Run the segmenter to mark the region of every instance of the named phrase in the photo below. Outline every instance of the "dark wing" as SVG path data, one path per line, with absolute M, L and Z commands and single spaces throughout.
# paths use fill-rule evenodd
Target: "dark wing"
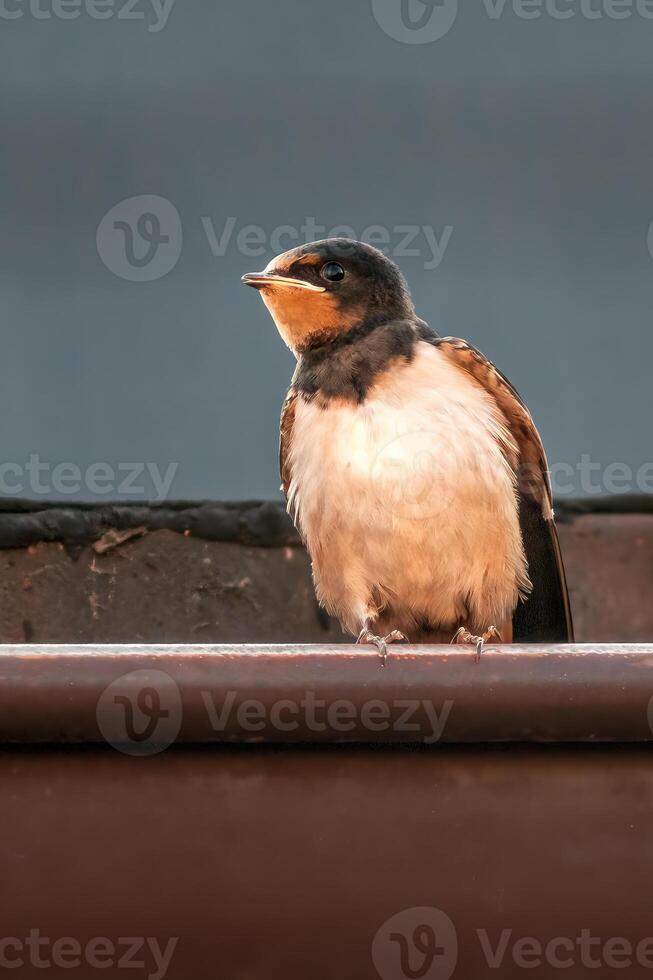
M 552 493 L 544 447 L 530 414 L 516 390 L 504 375 L 481 353 L 462 339 L 433 337 L 428 340 L 440 348 L 445 355 L 460 368 L 468 372 L 495 400 L 518 447 L 520 457 L 509 460 L 517 475 L 521 531 L 533 589 L 528 598 L 517 606 L 513 619 L 513 640 L 525 642 L 573 642 L 573 628 L 567 586 L 552 506 Z
M 280 423 L 280 435 L 279 458 L 281 481 L 281 488 L 287 498 L 291 481 L 290 462 L 290 449 L 297 396 L 292 386 L 287 395 L 282 408 Z

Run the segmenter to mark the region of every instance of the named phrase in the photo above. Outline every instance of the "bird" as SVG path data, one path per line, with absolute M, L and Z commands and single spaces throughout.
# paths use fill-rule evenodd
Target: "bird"
M 385 253 L 368 244 L 342 237 L 302 244 L 273 258 L 262 272 L 244 274 L 242 282 L 258 290 L 283 340 L 295 356 L 296 366 L 281 412 L 279 457 L 282 488 L 289 512 L 309 552 L 317 600 L 358 643 L 374 645 L 386 665 L 391 642 L 470 644 L 476 662 L 489 642 L 573 642 L 573 625 L 562 557 L 554 519 L 551 484 L 543 443 L 525 403 L 511 383 L 480 351 L 463 339 L 440 335 L 417 315 L 403 272 Z

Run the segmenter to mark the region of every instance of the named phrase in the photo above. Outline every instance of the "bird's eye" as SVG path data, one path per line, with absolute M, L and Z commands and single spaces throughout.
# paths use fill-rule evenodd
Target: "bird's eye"
M 326 280 L 330 282 L 339 282 L 343 280 L 345 276 L 345 270 L 339 263 L 333 262 L 327 262 L 322 268 L 320 274 Z

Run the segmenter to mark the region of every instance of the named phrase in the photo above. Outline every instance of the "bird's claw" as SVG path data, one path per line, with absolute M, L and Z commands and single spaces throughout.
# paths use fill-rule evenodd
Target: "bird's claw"
M 456 631 L 451 641 L 452 644 L 471 644 L 475 646 L 474 662 L 479 663 L 484 649 L 484 644 L 493 640 L 501 642 L 502 638 L 496 626 L 490 626 L 486 632 L 481 636 L 474 635 L 468 630 L 462 626 Z
M 396 629 L 384 637 L 377 636 L 367 629 L 363 627 L 355 643 L 360 644 L 371 644 L 377 647 L 380 654 L 383 668 L 387 665 L 388 652 L 387 648 L 388 644 L 395 642 L 408 642 L 407 637 Z

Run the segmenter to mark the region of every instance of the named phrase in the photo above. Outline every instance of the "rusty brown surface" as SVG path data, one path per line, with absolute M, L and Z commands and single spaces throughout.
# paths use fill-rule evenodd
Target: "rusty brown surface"
M 635 946 L 653 934 L 649 887 L 653 870 L 653 768 L 646 748 L 453 748 L 434 750 L 335 748 L 251 748 L 180 749 L 147 759 L 131 759 L 109 750 L 0 751 L 0 789 L 3 835 L 0 869 L 4 892 L 2 935 L 24 941 L 32 929 L 51 941 L 39 952 L 47 959 L 56 938 L 71 937 L 82 945 L 104 936 L 120 954 L 119 937 L 154 937 L 162 948 L 177 938 L 165 980 L 280 980 L 309 977 L 315 980 L 407 980 L 397 960 L 398 934 L 409 944 L 425 913 L 408 912 L 400 926 L 389 921 L 401 911 L 431 906 L 447 915 L 455 933 L 440 931 L 434 977 L 464 980 L 535 977 L 651 976 L 651 969 L 636 964 L 614 971 L 606 965 L 605 944 L 618 936 Z M 514 944 L 526 936 L 543 943 L 564 936 L 575 946 L 573 969 L 525 969 L 513 960 Z M 6 953 L 25 962 L 15 977 L 152 977 L 152 958 L 138 955 L 151 969 L 40 969 L 30 964 L 25 947 Z M 489 968 L 478 932 L 485 929 L 494 948 L 508 929 L 508 943 L 500 969 Z M 585 929 L 595 941 L 589 952 L 595 967 L 583 966 L 577 940 Z M 425 961 L 411 946 L 413 970 Z
M 385 667 L 373 646 L 133 646 L 61 647 L 26 645 L 0 648 L 0 742 L 43 743 L 107 742 L 130 754 L 152 754 L 178 743 L 350 743 L 430 745 L 467 742 L 624 742 L 653 740 L 653 649 L 652 645 L 489 646 L 476 664 L 473 647 L 395 645 Z
M 579 641 L 618 642 L 640 642 L 653 638 L 653 514 L 588 514 L 559 525 L 559 529 L 570 591 L 576 637 Z
M 252 547 L 241 543 L 209 540 L 161 528 L 121 542 L 104 536 L 99 555 L 90 544 L 72 551 L 57 541 L 0 551 L 0 640 L 4 642 L 345 642 L 339 628 L 319 613 L 314 599 L 307 557 L 299 545 Z M 577 640 L 590 642 L 643 641 L 653 638 L 653 514 L 615 514 L 587 513 L 559 526 L 569 582 Z
M 0 641 L 5 642 L 239 642 L 344 641 L 341 631 L 320 614 L 313 592 L 307 556 L 301 547 L 249 547 L 236 543 L 208 541 L 165 529 L 127 540 L 100 554 L 88 545 L 72 557 L 60 542 L 42 543 L 0 552 Z
M 649 725 L 653 647 L 488 650 L 478 666 L 464 649 L 393 649 L 385 670 L 372 650 L 338 646 L 339 632 L 325 630 L 315 609 L 306 557 L 300 548 L 255 548 L 159 530 L 122 541 L 110 536 L 97 555 L 90 545 L 71 555 L 56 541 L 0 552 L 0 638 L 20 645 L 0 652 L 0 736 L 24 743 L 0 746 L 2 926 L 2 954 L 23 962 L 7 974 L 27 978 L 147 977 L 151 980 L 295 980 L 401 980 L 421 974 L 429 980 L 617 975 L 636 979 L 653 976 L 653 923 L 651 916 L 653 777 Z M 653 515 L 589 515 L 560 526 L 580 640 L 651 640 L 652 631 Z M 308 691 L 328 705 L 350 703 L 357 728 L 344 732 L 304 730 L 278 732 L 270 715 L 275 703 L 302 700 Z M 387 705 L 397 725 L 396 701 L 430 702 L 445 723 L 438 741 L 424 745 L 430 718 L 422 712 L 407 720 L 422 727 L 410 733 L 371 730 L 362 713 L 369 701 Z M 50 941 L 37 954 L 52 963 L 53 942 L 71 939 L 80 950 L 104 938 L 104 967 L 38 966 L 30 960 L 29 933 Z M 520 964 L 518 950 L 563 938 L 571 966 Z M 73 650 L 24 646 L 24 641 L 126 641 L 129 648 Z M 432 915 L 439 924 L 430 975 L 413 939 Z M 176 944 L 162 976 L 142 939 Z M 252 732 L 237 714 L 245 700 L 262 704 L 264 727 Z M 216 732 L 206 699 L 219 711 L 230 691 L 236 694 L 226 726 Z M 138 640 L 204 643 L 192 649 L 138 649 Z M 260 650 L 266 640 L 325 643 L 319 648 Z M 500 966 L 490 967 L 481 936 L 494 947 L 507 940 Z M 136 968 L 122 964 L 128 937 L 141 941 Z M 142 738 L 143 728 L 162 711 L 171 727 Z M 258 739 L 311 737 L 313 744 L 257 745 Z M 138 738 L 119 737 L 129 709 Z M 410 952 L 410 974 L 398 961 L 401 941 Z M 85 744 L 24 744 L 45 739 Z M 233 646 L 243 640 L 259 644 L 249 650 Z M 387 744 L 397 734 L 412 744 Z M 478 738 L 486 744 L 452 744 Z

